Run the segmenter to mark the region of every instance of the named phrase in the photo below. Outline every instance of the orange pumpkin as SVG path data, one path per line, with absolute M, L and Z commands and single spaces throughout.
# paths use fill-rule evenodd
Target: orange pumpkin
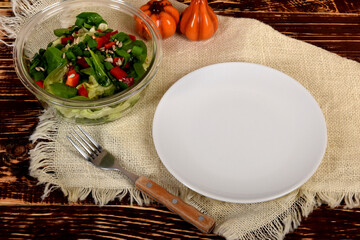
M 160 31 L 163 39 L 167 38 L 173 35 L 176 31 L 178 22 L 180 18 L 180 14 L 178 10 L 172 6 L 172 4 L 167 0 L 152 0 L 139 8 L 152 19 Z M 151 38 L 149 31 L 143 22 L 138 18 L 136 18 L 136 29 L 138 33 L 142 36 L 147 39 Z
M 180 26 L 180 32 L 185 35 L 189 39 L 195 41 L 208 39 L 213 36 L 216 31 L 218 27 L 218 21 L 217 17 L 212 9 L 208 4 L 207 0 L 191 0 L 190 6 L 185 9 L 181 15 Z

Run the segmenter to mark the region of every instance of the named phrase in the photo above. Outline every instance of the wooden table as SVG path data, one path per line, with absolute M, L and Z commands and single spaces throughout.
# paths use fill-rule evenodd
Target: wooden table
M 201 234 L 193 227 L 160 205 L 154 205 L 146 207 L 132 206 L 126 201 L 119 202 L 115 201 L 104 207 L 98 207 L 93 204 L 90 198 L 78 204 L 69 204 L 66 199 L 60 191 L 55 191 L 42 201 L 43 186 L 37 186 L 37 181 L 28 175 L 29 160 L 28 151 L 34 146 L 27 140 L 35 128 L 42 109 L 35 97 L 25 89 L 16 76 L 13 65 L 11 48 L 0 44 L 0 186 L 0 239 L 38 238 L 46 238 L 50 239 L 79 238 L 86 239 L 100 237 L 111 239 L 158 239 L 181 238 L 204 239 L 223 239 L 218 236 Z M 272 26 L 279 31 L 287 35 L 310 43 L 356 61 L 360 61 L 360 16 L 358 12 L 360 8 L 360 1 L 352 0 L 319 0 L 315 1 L 305 0 L 290 1 L 270 0 L 208 0 L 218 14 L 236 17 L 256 18 Z M 308 218 L 304 219 L 296 231 L 287 235 L 285 239 L 360 239 L 359 225 L 360 221 L 360 209 L 354 209 L 350 210 L 340 207 L 333 209 L 323 206 L 311 213 Z M 0 13 L 7 16 L 11 16 L 11 7 L 10 0 L 0 0 Z M 13 41 L 2 36 L 5 41 L 9 43 Z

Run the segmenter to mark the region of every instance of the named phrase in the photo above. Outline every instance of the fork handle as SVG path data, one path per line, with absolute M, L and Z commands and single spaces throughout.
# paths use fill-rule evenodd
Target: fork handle
M 158 202 L 163 204 L 170 210 L 177 214 L 186 221 L 190 223 L 196 227 L 203 232 L 208 233 L 212 231 L 215 225 L 215 221 L 210 217 L 202 213 L 195 208 L 189 205 L 182 200 L 178 197 L 170 193 L 162 187 L 151 180 L 144 176 L 140 176 L 136 181 L 135 184 L 138 189 L 146 194 L 150 197 Z

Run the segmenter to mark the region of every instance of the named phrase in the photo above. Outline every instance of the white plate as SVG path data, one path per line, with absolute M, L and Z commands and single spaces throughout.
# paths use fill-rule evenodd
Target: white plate
M 249 63 L 233 62 L 212 65 L 197 70 L 185 76 L 174 84 L 165 94 L 157 107 L 153 124 L 153 138 L 158 155 L 165 166 L 175 178 L 194 191 L 211 198 L 228 202 L 249 203 L 269 200 L 282 196 L 301 186 L 310 178 L 320 164 L 326 149 L 327 136 L 325 119 L 317 103 L 306 89 L 296 81 L 283 73 L 268 67 Z

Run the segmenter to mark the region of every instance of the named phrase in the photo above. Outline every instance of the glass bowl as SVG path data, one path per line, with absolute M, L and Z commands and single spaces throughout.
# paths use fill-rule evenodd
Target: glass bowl
M 23 25 L 18 34 L 15 42 L 14 53 L 15 68 L 18 76 L 27 89 L 35 95 L 45 108 L 53 108 L 62 119 L 73 122 L 77 124 L 86 124 L 90 125 L 99 124 L 112 121 L 124 116 L 139 100 L 143 94 L 146 87 L 154 77 L 158 69 L 161 59 L 162 54 L 161 35 L 158 29 L 152 20 L 140 10 L 121 0 L 74 0 L 59 2 L 43 9 L 32 17 Z M 108 24 L 109 28 L 131 34 L 144 41 L 147 46 L 148 52 L 148 57 L 147 61 L 149 64 L 144 75 L 136 85 L 134 85 L 123 91 L 111 96 L 94 100 L 80 100 L 68 99 L 56 96 L 40 88 L 30 76 L 29 71 L 29 62 L 34 55 L 41 48 L 46 49 L 48 43 L 56 39 L 53 30 L 59 28 L 65 28 L 74 25 L 78 13 L 85 12 L 96 12 L 100 14 Z M 134 16 L 138 17 L 145 25 L 149 31 L 151 37 L 148 41 L 139 37 L 135 30 L 135 20 Z

